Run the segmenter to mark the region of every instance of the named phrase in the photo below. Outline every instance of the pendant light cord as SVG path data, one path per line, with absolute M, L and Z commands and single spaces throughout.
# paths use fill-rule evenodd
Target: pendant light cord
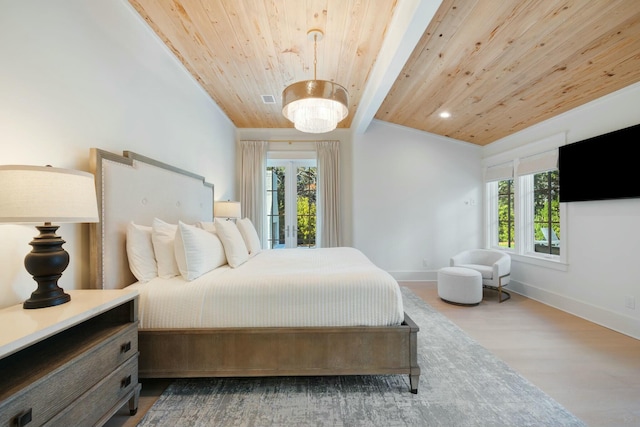
M 317 62 L 317 34 L 314 34 L 314 80 L 317 80 L 316 76 Z

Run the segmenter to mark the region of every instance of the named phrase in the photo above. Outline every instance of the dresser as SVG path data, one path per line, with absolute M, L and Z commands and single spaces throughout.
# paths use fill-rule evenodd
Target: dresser
M 138 381 L 138 344 L 137 291 L 125 290 L 70 290 L 71 301 L 61 305 L 38 309 L 24 309 L 21 304 L 0 310 L 0 426 L 87 426 L 102 425 L 116 412 L 128 402 L 130 413 L 136 414 L 141 386 Z

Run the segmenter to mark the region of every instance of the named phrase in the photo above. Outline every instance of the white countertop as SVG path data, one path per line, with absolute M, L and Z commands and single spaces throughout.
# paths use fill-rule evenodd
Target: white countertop
M 116 290 L 72 290 L 66 291 L 71 297 L 71 301 L 60 305 L 50 307 L 34 309 L 24 309 L 22 304 L 0 309 L 0 358 L 7 356 L 70 327 L 77 325 L 85 320 L 119 305 L 134 298 L 139 294 L 136 290 L 124 289 Z

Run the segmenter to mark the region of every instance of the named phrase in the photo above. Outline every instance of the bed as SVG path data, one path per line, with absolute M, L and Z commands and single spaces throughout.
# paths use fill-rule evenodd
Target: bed
M 90 165 L 96 178 L 100 223 L 90 225 L 91 283 L 97 289 L 137 288 L 140 292 L 139 315 L 139 377 L 145 378 L 358 375 L 408 374 L 410 392 L 417 393 L 420 368 L 417 363 L 417 340 L 419 328 L 402 310 L 401 294 L 395 280 L 373 265 L 361 252 L 351 248 L 299 249 L 259 251 L 237 266 L 223 265 L 189 280 L 183 275 L 161 277 L 146 281 L 138 280 L 132 273 L 127 254 L 127 229 L 133 224 L 149 225 L 160 219 L 181 229 L 183 236 L 201 236 L 195 227 L 203 229 L 213 222 L 214 187 L 198 175 L 129 151 L 120 155 L 94 148 L 90 151 Z M 252 297 L 239 304 L 233 295 L 241 282 L 249 286 Z M 364 296 L 349 296 L 357 290 L 369 293 Z

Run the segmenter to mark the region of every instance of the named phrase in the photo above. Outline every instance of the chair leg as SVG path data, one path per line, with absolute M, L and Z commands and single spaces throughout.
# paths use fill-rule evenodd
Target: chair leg
M 500 277 L 499 280 L 498 289 L 499 303 L 501 303 L 511 298 L 511 297 L 510 293 L 507 292 L 502 290 L 502 277 Z M 502 296 L 503 292 L 506 296 L 506 298 L 502 299 Z

